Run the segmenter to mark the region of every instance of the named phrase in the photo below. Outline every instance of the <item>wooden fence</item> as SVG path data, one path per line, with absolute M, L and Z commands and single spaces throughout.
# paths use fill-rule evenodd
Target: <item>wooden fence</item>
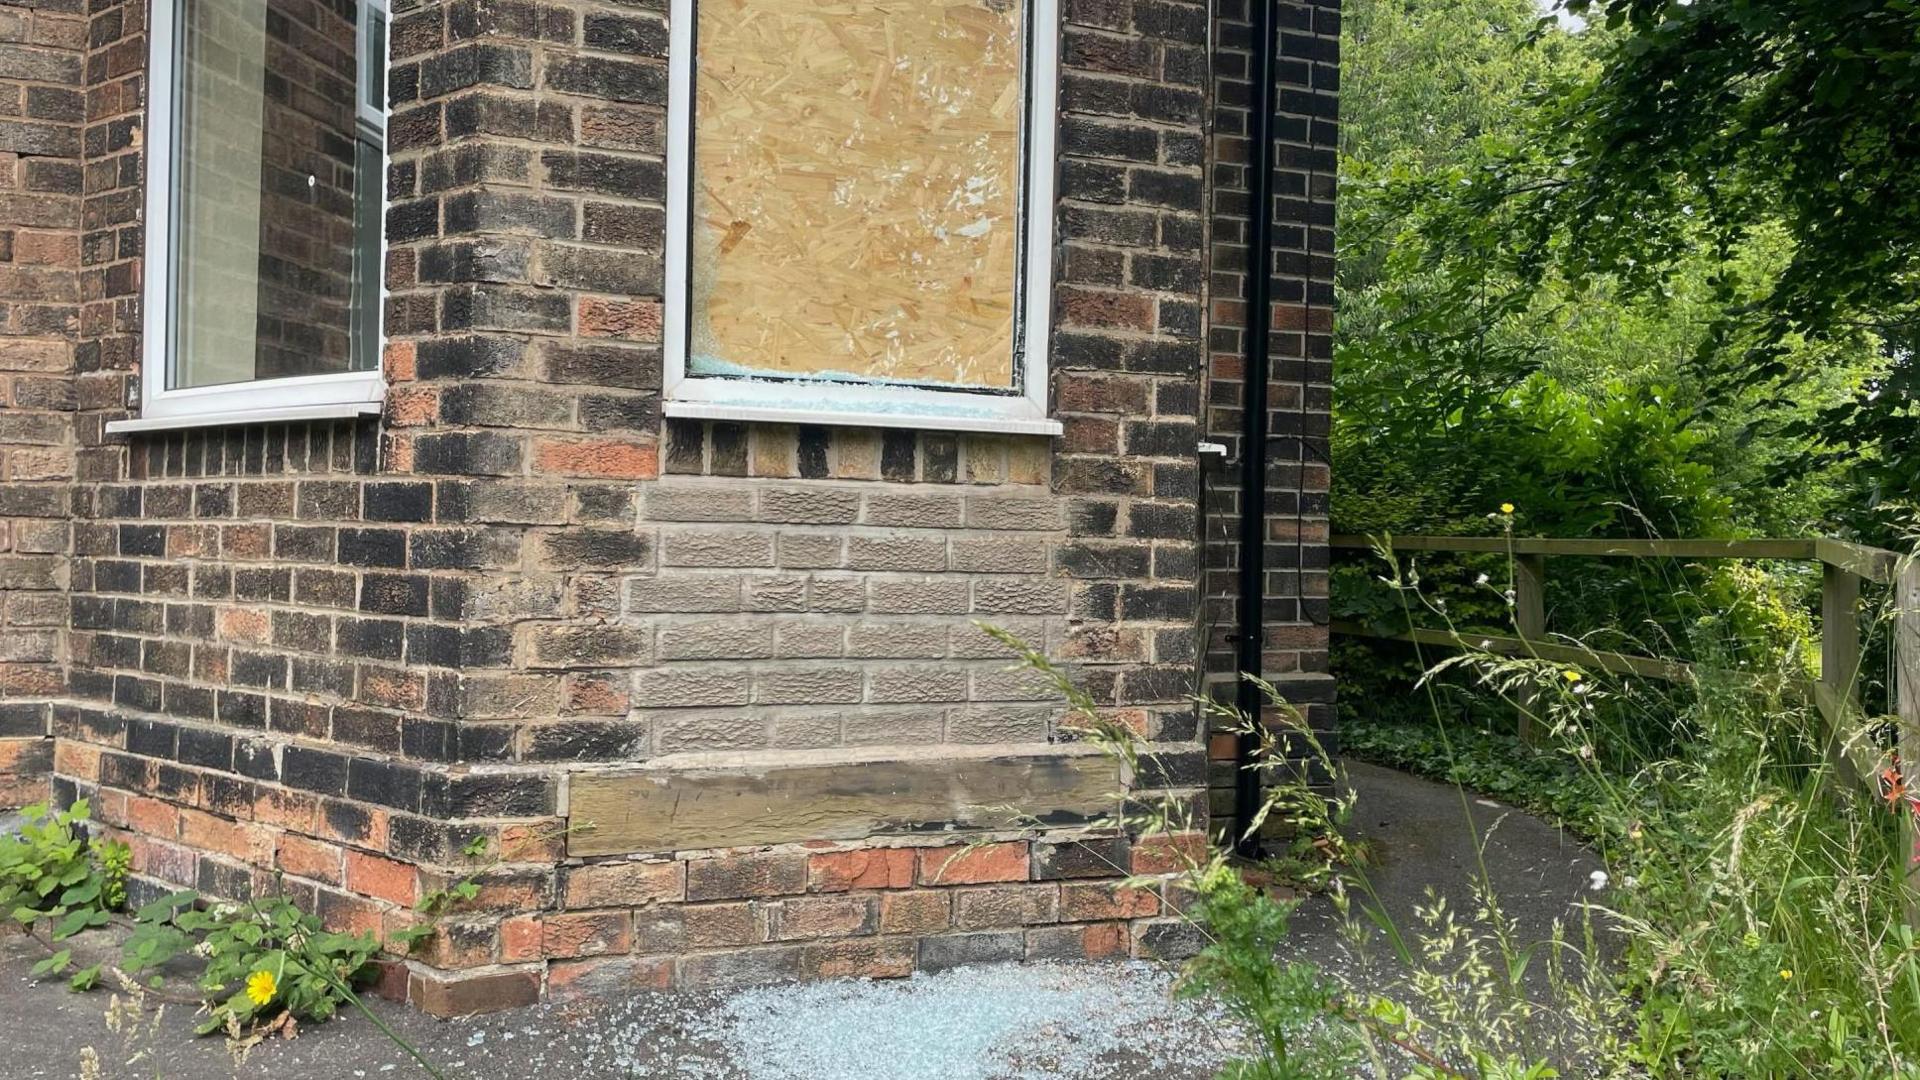
M 1880 796 L 1884 768 L 1899 768 L 1907 791 L 1920 793 L 1920 562 L 1886 550 L 1830 539 L 1674 540 L 1625 540 L 1494 537 L 1403 536 L 1385 541 L 1396 552 L 1486 553 L 1512 556 L 1515 635 L 1491 635 L 1414 627 L 1402 633 L 1381 632 L 1357 623 L 1337 619 L 1331 626 L 1335 633 L 1407 641 L 1450 649 L 1473 646 L 1502 655 L 1528 656 L 1633 676 L 1678 681 L 1691 679 L 1691 665 L 1681 660 L 1589 649 L 1548 638 L 1544 593 L 1547 557 L 1804 560 L 1822 565 L 1820 674 L 1807 689 L 1826 726 L 1826 753 L 1840 775 Z M 1868 735 L 1858 692 L 1862 658 L 1858 616 L 1862 582 L 1892 587 L 1893 684 L 1890 690 L 1897 719 L 1893 764 Z M 1920 839 L 1913 812 L 1901 813 L 1909 897 L 1908 921 L 1919 927 Z M 1335 535 L 1330 542 L 1335 549 L 1372 549 L 1377 542 L 1366 537 Z M 1523 714 L 1521 736 L 1532 739 L 1531 719 Z

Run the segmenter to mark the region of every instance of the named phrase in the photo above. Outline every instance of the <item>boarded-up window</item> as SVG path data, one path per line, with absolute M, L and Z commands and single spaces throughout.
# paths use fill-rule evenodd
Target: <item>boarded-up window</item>
M 866 380 L 1019 392 L 1017 352 L 1027 19 L 1022 0 L 698 0 L 693 111 L 687 374 Z

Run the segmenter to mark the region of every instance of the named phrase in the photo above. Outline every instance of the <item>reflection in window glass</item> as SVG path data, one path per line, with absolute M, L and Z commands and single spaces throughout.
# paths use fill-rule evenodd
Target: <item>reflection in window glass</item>
M 882 0 L 854 5 L 826 0 L 703 0 L 698 7 L 694 102 L 689 374 L 877 380 L 1015 391 L 1025 15 L 1019 0 Z
M 384 33 L 363 33 L 366 20 L 382 18 L 364 4 L 316 4 L 300 0 L 183 0 L 174 70 L 177 92 L 171 273 L 174 338 L 169 386 L 184 388 L 372 369 L 377 365 L 383 131 L 380 111 L 360 108 L 364 86 L 384 68 Z M 382 51 L 361 64 L 363 46 L 378 40 Z

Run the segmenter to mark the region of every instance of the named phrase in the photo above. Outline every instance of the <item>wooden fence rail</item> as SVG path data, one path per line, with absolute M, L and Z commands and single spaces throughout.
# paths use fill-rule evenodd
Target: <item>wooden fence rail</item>
M 1547 557 L 1799 560 L 1819 563 L 1822 569 L 1820 673 L 1807 690 L 1826 726 L 1827 755 L 1842 776 L 1879 794 L 1884 752 L 1870 742 L 1857 688 L 1862 659 L 1858 617 L 1862 582 L 1893 587 L 1894 705 L 1897 716 L 1896 759 L 1908 791 L 1920 792 L 1920 562 L 1889 551 L 1833 539 L 1633 540 L 1423 536 L 1388 537 L 1381 541 L 1359 536 L 1334 535 L 1330 544 L 1336 549 L 1371 549 L 1383 543 L 1397 552 L 1491 553 L 1512 556 L 1515 636 L 1414 628 L 1398 633 L 1381 632 L 1359 623 L 1336 619 L 1331 627 L 1335 633 L 1406 641 L 1439 647 L 1476 648 L 1502 655 L 1528 656 L 1645 678 L 1685 681 L 1693 677 L 1692 665 L 1677 659 L 1602 651 L 1549 638 L 1544 597 Z M 1910 923 L 1920 927 L 1920 838 L 1913 813 L 1902 813 Z M 1521 736 L 1534 739 L 1530 716 L 1522 713 Z

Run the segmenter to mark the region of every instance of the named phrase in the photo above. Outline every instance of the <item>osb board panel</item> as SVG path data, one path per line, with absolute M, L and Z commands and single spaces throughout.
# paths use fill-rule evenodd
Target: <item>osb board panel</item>
M 827 375 L 842 373 L 918 383 L 1013 389 L 1024 27 L 1021 0 L 704 0 L 698 7 L 693 156 L 691 371 L 704 374 Z
M 1014 810 L 1049 824 L 1087 824 L 1113 812 L 1120 787 L 1117 767 L 1103 756 L 1077 748 L 932 748 L 881 755 L 841 753 L 787 755 L 787 762 L 764 755 L 687 755 L 680 761 L 665 757 L 634 772 L 578 772 L 571 779 L 569 853 L 576 856 L 673 851 L 976 828 L 1009 827 Z

